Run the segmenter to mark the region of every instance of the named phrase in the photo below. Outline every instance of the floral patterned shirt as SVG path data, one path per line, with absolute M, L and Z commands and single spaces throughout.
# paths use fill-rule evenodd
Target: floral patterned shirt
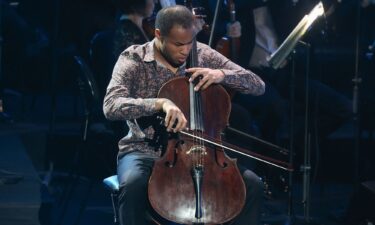
M 159 156 L 161 151 L 155 152 L 154 148 L 145 139 L 152 139 L 155 131 L 152 126 L 141 128 L 137 119 L 158 113 L 155 106 L 158 92 L 162 85 L 173 77 L 185 75 L 185 65 L 183 65 L 174 73 L 156 60 L 154 56 L 154 40 L 141 45 L 135 45 L 131 46 L 121 53 L 115 65 L 109 85 L 108 85 L 103 108 L 106 118 L 110 120 L 126 120 L 129 127 L 129 131 L 127 135 L 119 141 L 120 154 L 136 150 Z M 225 75 L 222 85 L 226 86 L 240 92 L 255 95 L 260 95 L 264 93 L 265 89 L 264 82 L 255 74 L 239 66 L 205 44 L 197 43 L 198 65 L 200 67 L 215 69 L 221 69 Z

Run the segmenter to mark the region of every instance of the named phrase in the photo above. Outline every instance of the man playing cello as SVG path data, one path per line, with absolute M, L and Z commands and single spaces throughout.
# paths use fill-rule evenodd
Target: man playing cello
M 114 120 L 126 120 L 129 127 L 129 133 L 119 141 L 119 148 L 117 173 L 120 185 L 119 204 L 119 216 L 121 225 L 141 225 L 150 223 L 146 218 L 146 212 L 151 210 L 148 202 L 147 189 L 149 178 L 153 168 L 154 161 L 160 157 L 160 151 L 155 151 L 149 140 L 153 139 L 155 131 L 152 126 L 140 121 L 144 118 L 163 111 L 166 115 L 163 121 L 168 132 L 177 132 L 185 130 L 187 126 L 187 121 L 184 114 L 172 101 L 165 98 L 157 98 L 158 92 L 164 83 L 174 77 L 185 76 L 186 72 L 192 74 L 189 81 L 193 81 L 196 77 L 201 77 L 200 81 L 195 85 L 194 91 L 204 90 L 212 84 L 221 84 L 240 92 L 255 95 L 262 95 L 265 90 L 264 82 L 255 74 L 237 65 L 206 45 L 199 43 L 197 45 L 198 67 L 186 69 L 186 61 L 192 48 L 194 39 L 197 32 L 194 21 L 194 17 L 190 10 L 183 6 L 172 6 L 159 11 L 156 19 L 155 39 L 142 45 L 133 45 L 121 53 L 114 68 L 104 101 L 104 112 L 107 119 Z M 245 204 L 241 212 L 234 220 L 233 224 L 240 225 L 259 224 L 261 206 L 263 191 L 263 185 L 260 179 L 250 170 L 240 169 L 246 188 L 246 197 Z

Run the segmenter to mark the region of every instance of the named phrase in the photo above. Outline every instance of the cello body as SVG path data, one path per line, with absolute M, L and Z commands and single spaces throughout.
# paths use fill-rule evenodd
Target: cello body
M 227 157 L 222 149 L 208 145 L 202 145 L 191 137 L 184 137 L 180 134 L 169 139 L 164 155 L 155 162 L 153 171 L 149 180 L 148 193 L 151 205 L 159 215 L 168 220 L 181 224 L 221 224 L 231 220 L 239 214 L 245 202 L 246 191 L 243 179 L 236 165 L 236 161 Z M 220 139 L 221 133 L 227 124 L 230 111 L 230 98 L 222 86 L 218 85 L 211 85 L 210 87 L 200 92 L 201 98 L 201 111 L 203 115 L 204 132 L 197 128 L 197 131 L 214 138 Z M 189 103 L 189 82 L 187 77 L 178 77 L 169 81 L 160 89 L 158 97 L 170 99 L 182 110 L 189 122 L 191 118 Z

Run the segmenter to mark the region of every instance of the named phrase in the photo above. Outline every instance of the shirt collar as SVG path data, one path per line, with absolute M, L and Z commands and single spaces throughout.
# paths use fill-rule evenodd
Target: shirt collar
M 146 62 L 151 62 L 156 61 L 155 58 L 155 38 L 149 42 L 145 45 L 145 53 L 143 61 Z M 186 66 L 186 62 L 178 68 L 178 72 L 176 73 L 184 73 Z
M 148 43 L 145 47 L 145 51 L 144 62 L 150 62 L 155 61 L 155 52 L 154 50 L 155 38 L 149 42 Z

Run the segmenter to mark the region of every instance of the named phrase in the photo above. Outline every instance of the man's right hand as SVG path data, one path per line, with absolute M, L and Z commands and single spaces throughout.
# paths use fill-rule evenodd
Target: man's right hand
M 228 23 L 226 29 L 227 27 L 227 36 L 231 37 L 232 38 L 237 38 L 241 36 L 242 35 L 241 30 L 241 26 L 240 22 L 236 21 L 233 23 Z
M 168 99 L 164 98 L 161 98 L 157 100 L 156 105 L 157 110 L 161 110 L 166 113 L 165 120 L 165 125 L 167 129 L 168 132 L 178 132 L 185 129 L 187 124 L 187 121 L 183 113 L 173 102 Z

